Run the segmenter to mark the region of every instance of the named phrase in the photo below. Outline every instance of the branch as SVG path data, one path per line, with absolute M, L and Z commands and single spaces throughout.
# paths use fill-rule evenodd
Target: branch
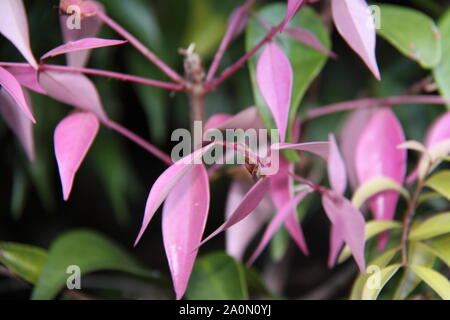
M 396 96 L 380 98 L 367 98 L 337 103 L 310 110 L 307 113 L 305 120 L 311 120 L 323 116 L 339 112 L 357 109 L 360 108 L 368 108 L 378 106 L 391 106 L 395 105 L 416 103 L 421 104 L 446 105 L 450 102 L 441 96 L 431 95 L 418 95 L 416 96 Z
M 239 25 L 245 17 L 247 15 L 249 7 L 256 1 L 254 0 L 248 0 L 245 4 L 238 8 L 234 14 L 237 15 L 233 17 L 233 15 L 230 18 L 230 24 L 224 36 L 217 52 L 216 53 L 212 63 L 210 67 L 206 78 L 206 82 L 210 82 L 213 78 L 227 49 L 233 38 L 236 32 Z
M 274 36 L 284 28 L 285 24 L 285 19 L 277 26 L 272 28 L 264 38 L 260 42 L 237 61 L 232 65 L 223 71 L 223 73 L 217 78 L 207 83 L 205 87 L 206 92 L 212 91 L 225 80 L 232 75 L 248 61 L 262 46 L 271 41 Z M 298 10 L 306 4 L 305 0 L 301 5 Z
M 155 146 L 145 140 L 141 137 L 119 124 L 111 120 L 106 120 L 103 124 L 107 127 L 117 132 L 128 139 L 132 141 L 158 158 L 168 165 L 172 165 L 173 162 L 169 155 L 168 155 L 159 149 Z
M 155 80 L 142 77 L 136 76 L 115 72 L 96 69 L 86 68 L 79 68 L 57 65 L 43 64 L 38 66 L 40 70 L 49 70 L 71 72 L 76 73 L 80 73 L 93 75 L 116 79 L 121 81 L 125 81 L 137 83 L 145 85 L 152 86 L 175 91 L 181 91 L 184 89 L 183 85 Z M 0 66 L 7 67 L 21 67 L 26 68 L 30 65 L 26 63 L 14 63 L 0 62 Z
M 183 78 L 175 71 L 166 64 L 136 38 L 127 31 L 120 25 L 112 19 L 105 13 L 100 10 L 97 12 L 97 16 L 106 24 L 127 40 L 142 54 L 162 71 L 170 78 L 174 81 L 180 84 L 183 83 Z

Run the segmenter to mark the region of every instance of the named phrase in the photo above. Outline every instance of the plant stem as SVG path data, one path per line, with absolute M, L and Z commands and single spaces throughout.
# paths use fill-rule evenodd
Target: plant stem
M 415 103 L 422 104 L 445 105 L 449 103 L 449 101 L 441 96 L 431 95 L 418 95 L 414 96 L 397 96 L 378 98 L 367 98 L 337 103 L 310 110 L 306 115 L 305 120 L 311 120 L 323 116 L 339 112 L 358 109 L 359 108 L 367 108 L 379 106 L 394 106 L 394 105 Z
M 207 92 L 214 90 L 215 88 L 232 75 L 239 69 L 264 45 L 268 42 L 271 41 L 274 36 L 283 29 L 285 25 L 284 19 L 278 26 L 272 28 L 264 38 L 249 51 L 232 65 L 223 71 L 221 75 L 217 78 L 207 82 L 205 88 Z M 303 1 L 298 10 L 306 4 L 306 1 Z
M 49 65 L 45 64 L 38 67 L 42 70 L 49 70 L 70 72 L 87 74 L 117 79 L 118 80 L 132 82 L 140 84 L 162 88 L 171 90 L 175 91 L 179 91 L 183 90 L 183 85 L 155 80 L 142 77 L 119 73 L 115 72 L 96 69 L 84 68 L 78 68 L 65 66 L 55 65 Z
M 168 155 L 159 149 L 155 146 L 145 140 L 141 137 L 119 124 L 111 120 L 107 120 L 103 122 L 105 126 L 117 132 L 128 139 L 132 141 L 158 158 L 168 165 L 174 164 L 169 155 Z
M 154 64 L 170 78 L 174 81 L 180 84 L 183 82 L 183 78 L 175 71 L 172 69 L 144 45 L 136 38 L 115 21 L 102 11 L 100 9 L 97 13 L 98 17 L 106 24 L 118 33 L 127 40 L 142 54 L 150 61 Z
M 217 52 L 216 53 L 212 63 L 210 67 L 206 78 L 206 82 L 210 82 L 213 78 L 227 49 L 235 34 L 240 24 L 245 18 L 248 12 L 249 8 L 256 0 L 247 0 L 242 6 L 238 8 L 236 12 L 234 17 L 229 17 L 231 22 L 224 36 Z M 231 19 L 235 18 L 232 22 L 231 20 Z
M 407 208 L 404 215 L 403 222 L 403 228 L 401 240 L 402 264 L 405 268 L 408 265 L 407 248 L 409 233 L 412 220 L 417 201 L 424 184 L 423 180 L 419 180 L 416 185 L 416 187 L 413 195 L 408 203 Z

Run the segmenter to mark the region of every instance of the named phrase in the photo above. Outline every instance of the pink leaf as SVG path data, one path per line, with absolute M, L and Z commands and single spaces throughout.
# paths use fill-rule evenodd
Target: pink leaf
M 425 145 L 428 149 L 437 143 L 450 138 L 450 110 L 442 115 L 436 120 L 428 131 L 425 140 Z
M 162 225 L 164 244 L 166 255 L 168 259 L 177 299 L 181 299 L 185 292 L 188 282 L 198 250 L 198 247 L 202 237 L 206 223 L 209 207 L 209 179 L 204 165 L 200 164 L 191 167 L 189 171 L 185 174 L 168 195 L 163 208 L 163 214 Z
M 0 66 L 0 91 L 1 95 L 8 95 L 16 102 L 16 107 L 20 109 L 25 115 L 27 117 L 34 123 L 36 122 L 33 115 L 30 107 L 28 104 L 21 86 L 14 76 L 5 69 Z
M 337 58 L 336 54 L 331 51 L 325 47 L 315 35 L 315 34 L 305 29 L 300 28 L 296 27 L 287 27 L 286 27 L 283 32 L 290 36 L 302 43 L 327 55 L 333 58 Z
M 103 109 L 97 90 L 91 80 L 82 74 L 76 73 L 57 71 L 52 71 L 48 70 L 40 73 L 39 76 L 39 83 L 49 96 L 57 100 L 72 106 L 94 113 L 103 121 L 107 120 L 107 117 Z
M 28 23 L 25 9 L 22 0 L 0 0 L 0 33 L 4 35 L 7 39 L 13 43 L 15 47 L 19 50 L 26 60 L 36 69 L 38 68 L 37 63 L 31 51 L 28 30 Z
M 314 154 L 322 158 L 327 161 L 328 160 L 329 152 L 329 143 L 327 142 L 310 142 L 306 143 L 293 144 L 287 143 L 281 143 L 272 145 L 272 148 L 276 150 L 281 150 L 288 149 L 302 151 L 306 151 Z
M 307 190 L 302 191 L 291 199 L 291 200 L 284 204 L 280 210 L 279 210 L 266 229 L 262 238 L 257 248 L 249 260 L 248 264 L 251 265 L 261 253 L 275 233 L 281 225 L 288 217 L 294 215 L 296 207 L 311 190 L 307 188 Z M 306 250 L 304 239 L 302 239 L 303 245 L 303 250 Z
M 136 246 L 151 220 L 158 209 L 164 201 L 170 192 L 175 186 L 186 174 L 194 164 L 201 164 L 201 159 L 205 152 L 211 149 L 216 144 L 212 143 L 177 161 L 160 175 L 151 188 L 146 204 L 143 222 L 135 243 Z
M 99 129 L 99 122 L 97 118 L 94 114 L 86 112 L 76 112 L 63 119 L 58 125 L 55 130 L 54 137 L 55 153 L 58 164 L 60 177 L 61 178 L 64 200 L 68 200 L 72 187 L 75 175 L 95 138 Z
M 69 29 L 68 27 L 67 20 L 71 18 L 65 14 L 60 17 L 60 23 L 63 35 L 64 42 L 68 42 L 75 41 L 85 38 L 90 38 L 95 37 L 98 33 L 103 23 L 99 17 L 95 15 L 82 17 L 80 29 Z M 90 50 L 86 51 L 70 52 L 67 55 L 68 65 L 74 67 L 84 67 L 87 63 L 90 54 Z M 99 5 L 97 10 L 103 10 Z
M 362 273 L 365 274 L 365 261 L 364 257 L 365 237 L 365 221 L 362 214 L 358 209 L 354 207 L 350 201 L 334 192 L 330 191 L 322 196 L 322 202 L 324 209 L 337 232 L 337 237 L 338 241 L 335 243 L 339 244 L 339 238 L 342 236 L 349 247 Z
M 335 139 L 334 135 L 330 134 L 329 137 L 330 145 L 330 149 L 328 161 L 328 172 L 329 180 L 333 190 L 340 194 L 340 195 L 344 194 L 347 184 L 347 177 L 345 165 Z
M 232 256 L 238 260 L 242 260 L 244 254 L 247 246 L 270 216 L 273 209 L 273 207 L 268 197 L 265 197 L 255 209 L 253 214 L 249 215 L 239 223 L 226 231 L 226 250 L 229 255 Z M 231 185 L 226 204 L 226 218 L 230 218 L 233 213 L 240 203 L 245 195 L 249 190 L 251 186 L 245 182 L 236 180 L 234 180 Z
M 366 125 L 376 110 L 373 108 L 358 108 L 348 116 L 342 128 L 340 143 L 343 157 L 345 161 L 350 184 L 351 188 L 355 191 L 359 184 L 356 170 L 355 157 L 358 140 Z
M 304 1 L 305 0 L 287 0 L 287 8 L 286 17 L 284 21 L 283 20 L 283 24 L 282 28 L 284 28 L 285 25 L 289 23 L 289 22 L 295 15 L 302 5 Z
M 331 268 L 333 267 L 335 263 L 339 253 L 344 243 L 343 232 L 340 228 L 340 226 L 335 225 L 331 225 L 330 236 L 330 248 L 328 260 L 328 267 Z
M 30 161 L 34 161 L 35 155 L 34 150 L 33 132 L 32 123 L 30 119 L 19 109 L 16 102 L 12 97 L 12 96 L 5 92 L 5 90 L 0 89 L 0 113 L 8 125 L 18 137 Z M 24 93 L 26 98 L 28 98 L 25 91 Z
M 38 82 L 38 73 L 30 64 L 25 66 L 15 67 L 6 67 L 6 70 L 12 74 L 21 85 L 29 89 L 41 94 L 46 94 L 44 90 L 40 86 Z
M 339 32 L 351 48 L 358 54 L 378 80 L 380 80 L 380 74 L 377 63 L 375 54 L 376 40 L 376 35 L 375 24 L 370 9 L 365 0 L 332 0 L 332 13 L 334 22 Z
M 293 179 L 287 172 L 294 172 L 294 164 L 285 159 L 284 157 L 280 156 L 279 162 L 280 170 L 275 174 L 269 177 L 271 181 L 270 188 L 271 196 L 278 213 L 282 211 L 284 207 L 293 197 L 294 193 L 293 188 L 294 188 Z M 302 252 L 306 255 L 308 254 L 308 250 L 296 211 L 295 207 L 291 210 L 291 214 L 283 218 L 285 226 L 291 236 Z
M 256 78 L 260 91 L 273 115 L 275 122 L 280 132 L 280 137 L 281 143 L 285 141 L 286 132 L 287 128 L 292 91 L 293 79 L 293 73 L 291 65 L 286 55 L 275 43 L 272 42 L 267 44 L 257 63 Z
M 392 111 L 388 107 L 378 111 L 373 115 L 360 135 L 356 148 L 355 161 L 356 168 L 360 184 L 372 178 L 384 176 L 392 179 L 400 184 L 403 184 L 406 168 L 406 160 L 407 154 L 406 150 L 397 148 L 397 146 L 405 142 L 404 134 L 400 123 Z M 378 220 L 392 220 L 394 215 L 399 196 L 398 192 L 392 191 L 388 191 L 379 194 L 371 198 L 369 202 L 374 217 Z
M 244 197 L 240 203 L 234 211 L 226 221 L 215 231 L 199 244 L 202 245 L 223 231 L 233 226 L 242 220 L 246 218 L 249 214 L 253 212 L 262 200 L 267 193 L 269 189 L 269 183 L 270 179 L 263 177 L 257 182 L 255 184 Z
M 205 132 L 210 129 L 217 129 L 221 130 L 230 129 L 242 129 L 244 130 L 252 128 L 253 129 L 259 129 L 265 128 L 260 119 L 258 111 L 256 107 L 252 106 L 245 109 L 233 116 L 228 115 L 224 114 L 217 114 L 211 117 L 207 122 L 204 129 Z
M 425 146 L 429 149 L 439 143 L 446 139 L 450 139 L 450 111 L 448 111 L 442 115 L 437 119 L 435 121 L 430 127 L 427 132 L 425 139 Z M 418 175 L 418 167 L 406 178 L 407 183 L 412 183 L 417 179 Z
M 41 59 L 42 60 L 71 52 L 83 51 L 86 50 L 105 47 L 112 46 L 120 45 L 126 43 L 126 40 L 116 40 L 96 38 L 85 38 L 80 40 L 72 41 L 68 42 L 64 44 L 53 49 L 42 56 Z

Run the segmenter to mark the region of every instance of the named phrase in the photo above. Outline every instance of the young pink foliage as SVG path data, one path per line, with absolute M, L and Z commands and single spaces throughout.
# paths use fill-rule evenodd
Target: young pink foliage
M 86 17 L 81 20 L 81 29 L 69 29 L 67 26 L 67 21 L 69 18 L 69 16 L 64 15 L 60 17 L 60 23 L 63 35 L 64 42 L 68 42 L 75 41 L 85 38 L 90 38 L 95 37 L 98 33 L 103 23 L 99 17 L 95 16 Z M 87 63 L 91 50 L 86 51 L 70 52 L 67 55 L 67 61 L 69 66 L 76 67 L 84 67 Z
M 342 128 L 340 142 L 342 154 L 346 164 L 349 181 L 351 188 L 355 191 L 359 184 L 356 170 L 355 157 L 358 140 L 366 125 L 375 111 L 374 108 L 358 108 L 347 117 Z
M 405 142 L 405 137 L 400 123 L 390 108 L 383 108 L 375 113 L 371 118 L 362 132 L 360 136 L 356 147 L 355 162 L 357 173 L 361 184 L 372 178 L 385 176 L 392 179 L 400 184 L 403 184 L 406 168 L 407 151 L 396 147 Z M 379 194 L 369 199 L 370 207 L 376 220 L 392 220 L 394 215 L 399 196 L 398 192 L 394 191 L 388 191 Z
M 283 51 L 274 43 L 270 42 L 266 46 L 258 60 L 256 71 L 256 78 L 260 91 L 266 102 L 273 116 L 278 129 L 280 130 L 280 141 L 284 143 L 287 129 L 293 82 L 293 71 L 289 60 Z
M 340 195 L 344 194 L 347 184 L 347 179 L 346 168 L 340 152 L 334 135 L 330 134 L 329 137 L 330 145 L 329 150 L 328 164 L 327 162 L 328 168 L 328 172 L 329 180 L 333 190 Z
M 272 148 L 276 150 L 282 150 L 289 149 L 293 150 L 304 151 L 312 153 L 322 158 L 326 161 L 328 160 L 329 154 L 329 142 L 310 142 L 306 143 L 300 143 L 296 144 L 286 143 L 280 143 L 272 145 Z
M 300 192 L 282 206 L 277 212 L 275 216 L 271 221 L 264 233 L 262 238 L 255 251 L 249 259 L 248 264 L 251 265 L 261 253 L 275 233 L 287 218 L 295 214 L 295 210 L 297 206 L 311 190 L 308 187 L 308 189 Z M 303 245 L 302 250 L 306 250 L 306 244 L 302 238 Z
M 329 252 L 328 261 L 327 263 L 329 268 L 333 267 L 335 263 L 339 253 L 344 243 L 343 232 L 343 230 L 341 230 L 340 226 L 335 225 L 331 225 L 329 242 L 330 246 Z
M 251 213 L 253 212 L 268 192 L 270 183 L 270 178 L 264 177 L 260 178 L 243 198 L 241 202 L 227 220 L 216 230 L 204 240 L 199 244 L 202 245 L 220 233 L 228 229 L 247 217 Z
M 440 116 L 432 125 L 428 131 L 425 140 L 425 147 L 429 148 L 446 139 L 450 139 L 450 111 L 447 112 Z
M 39 73 L 39 83 L 49 96 L 54 99 L 83 110 L 91 112 L 97 115 L 101 121 L 106 121 L 108 118 L 103 109 L 97 90 L 92 81 L 83 74 L 67 72 L 47 70 Z
M 92 49 L 119 45 L 123 44 L 127 42 L 126 40 L 116 40 L 96 38 L 85 38 L 80 40 L 72 41 L 68 42 L 64 44 L 53 49 L 42 56 L 40 60 L 44 60 L 48 58 L 72 52 L 82 51 Z
M 229 255 L 240 261 L 241 261 L 248 245 L 269 217 L 273 209 L 273 207 L 268 197 L 265 197 L 254 210 L 253 214 L 249 215 L 239 223 L 226 231 L 226 250 Z M 230 218 L 233 213 L 251 187 L 248 183 L 234 179 L 230 187 L 226 204 L 225 215 L 227 219 Z
M 134 245 L 137 245 L 151 220 L 158 209 L 167 197 L 169 193 L 175 186 L 187 173 L 194 164 L 198 164 L 205 152 L 211 149 L 216 144 L 212 143 L 179 160 L 172 165 L 161 174 L 152 186 L 147 201 L 142 225 Z
M 162 227 L 165 251 L 168 259 L 177 299 L 181 299 L 185 292 L 192 269 L 197 255 L 198 249 L 205 227 L 208 213 L 210 200 L 209 195 L 209 179 L 206 169 L 202 163 L 191 167 L 189 170 L 173 188 L 168 195 L 163 208 Z
M 294 189 L 293 179 L 287 172 L 294 172 L 294 164 L 290 162 L 283 157 L 280 156 L 279 162 L 280 170 L 275 174 L 270 176 L 270 191 L 272 200 L 277 210 L 277 213 L 274 219 L 277 219 L 278 215 L 280 215 L 287 203 L 291 201 L 294 195 Z M 306 255 L 308 254 L 308 250 L 296 211 L 296 206 L 290 209 L 290 214 L 282 218 L 282 221 L 291 236 L 302 252 Z M 268 232 L 267 236 L 273 236 L 273 232 Z M 263 244 L 261 250 L 266 246 Z M 275 233 L 276 229 L 273 230 Z M 269 239 L 263 241 L 268 241 Z
M 25 9 L 22 0 L 0 0 L 0 33 L 4 35 L 7 39 L 13 43 L 15 47 L 19 50 L 26 60 L 36 69 L 38 68 L 37 63 L 31 51 L 28 28 L 28 23 Z
M 99 120 L 94 114 L 87 112 L 76 112 L 68 116 L 61 121 L 55 129 L 54 138 L 55 155 L 57 160 L 62 186 L 64 200 L 68 200 L 72 187 L 75 176 L 79 168 L 95 138 L 99 129 Z
M 12 131 L 16 134 L 20 141 L 30 161 L 34 161 L 35 157 L 35 152 L 33 136 L 33 124 L 29 118 L 17 107 L 17 103 L 10 95 L 5 92 L 0 87 L 0 113 Z M 24 93 L 26 98 L 28 98 L 25 91 Z
M 296 27 L 287 27 L 284 29 L 284 33 L 290 36 L 300 42 L 331 57 L 333 58 L 337 58 L 336 54 L 331 51 L 325 47 L 315 35 L 315 34 L 305 29 L 300 28 Z
M 46 94 L 44 90 L 41 87 L 38 82 L 38 73 L 30 64 L 25 66 L 15 67 L 6 67 L 6 70 L 11 73 L 22 86 L 41 94 Z
M 260 129 L 265 128 L 259 116 L 258 111 L 256 107 L 252 106 L 245 109 L 233 116 L 225 114 L 217 114 L 213 116 L 209 119 L 205 125 L 204 131 L 207 131 L 209 129 L 217 129 L 221 130 L 230 129 L 242 129 L 244 130 L 252 128 L 253 129 Z
M 24 94 L 23 90 L 20 84 L 13 75 L 4 68 L 0 67 L 0 95 L 8 95 L 15 101 L 16 107 L 22 111 L 26 117 L 27 117 L 34 123 L 36 122 L 31 110 L 30 106 L 29 106 Z
M 284 29 L 285 25 L 289 23 L 289 22 L 295 15 L 302 5 L 305 0 L 287 0 L 287 9 L 286 16 L 283 22 L 283 27 Z
M 380 74 L 377 63 L 375 54 L 376 40 L 376 35 L 375 24 L 370 9 L 365 0 L 331 0 L 333 19 L 337 29 L 341 35 L 352 49 L 358 54 L 374 75 L 376 79 L 380 80 Z
M 333 191 L 331 191 L 322 195 L 322 204 L 337 233 L 336 235 L 343 238 L 351 250 L 357 264 L 364 275 L 365 271 L 365 260 L 364 256 L 365 238 L 365 221 L 361 212 L 356 208 L 352 204 L 349 200 L 338 194 Z

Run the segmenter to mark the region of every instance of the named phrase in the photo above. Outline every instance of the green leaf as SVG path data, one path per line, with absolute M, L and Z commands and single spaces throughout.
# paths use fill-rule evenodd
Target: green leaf
M 430 187 L 430 188 L 439 193 L 449 200 L 450 202 L 450 170 L 444 170 L 446 171 L 441 171 L 435 174 L 426 181 L 426 186 Z
M 362 296 L 362 300 L 376 300 L 378 297 L 382 289 L 395 274 L 401 266 L 400 264 L 395 264 L 374 272 L 367 279 L 363 289 Z
M 442 236 L 431 239 L 426 242 L 426 246 L 428 246 L 442 261 L 446 263 L 449 268 L 450 266 L 450 235 L 448 234 L 443 236 Z
M 393 248 L 388 250 L 368 264 L 368 267 L 372 266 L 376 266 L 380 269 L 384 268 L 389 264 L 399 251 L 399 248 Z M 350 300 L 359 300 L 362 298 L 363 290 L 365 286 L 367 280 L 371 275 L 366 273 L 364 275 L 360 273 L 354 283 L 351 291 Z
M 388 230 L 394 229 L 398 229 L 402 228 L 402 224 L 396 221 L 377 221 L 373 220 L 367 222 L 365 226 L 365 241 L 369 240 L 378 234 Z M 342 263 L 351 256 L 351 252 L 350 248 L 346 245 L 342 251 L 338 259 L 338 263 Z
M 378 193 L 389 190 L 397 191 L 401 194 L 407 199 L 409 199 L 409 195 L 408 191 L 399 184 L 393 180 L 389 178 L 385 177 L 377 177 L 367 181 L 360 186 L 358 188 L 353 195 L 352 199 L 352 203 L 356 208 L 360 208 L 367 200 Z
M 434 79 L 438 86 L 440 92 L 442 96 L 450 100 L 450 10 L 448 10 L 439 22 L 439 28 L 441 33 L 442 49 L 442 57 L 441 61 L 433 70 Z M 450 103 L 446 106 L 450 109 Z
M 439 214 L 432 217 L 412 227 L 409 236 L 409 240 L 423 240 L 427 239 L 447 233 L 450 233 L 450 212 L 446 212 L 448 213 Z
M 197 260 L 190 279 L 186 296 L 191 300 L 243 300 L 248 299 L 247 287 L 244 269 L 239 263 L 225 253 L 217 252 L 208 255 Z
M 327 55 L 311 48 L 284 34 L 279 34 L 275 40 L 287 55 L 292 65 L 294 77 L 292 103 L 290 109 L 289 123 L 291 124 L 296 114 L 301 101 L 306 91 L 312 82 L 319 73 L 327 60 Z M 315 34 L 316 36 L 326 48 L 330 49 L 330 40 L 325 26 L 316 12 L 311 7 L 303 7 L 301 11 L 291 20 L 289 26 L 306 29 Z M 257 54 L 249 60 L 250 75 L 252 80 L 254 99 L 266 127 L 270 129 L 275 127 L 271 113 L 259 91 L 256 81 L 256 65 L 260 54 Z M 286 12 L 286 6 L 280 3 L 276 3 L 265 6 L 257 12 L 259 16 L 273 26 L 277 25 L 285 18 Z M 246 51 L 250 50 L 265 37 L 267 31 L 254 16 L 248 22 L 246 37 Z M 288 139 L 290 139 L 291 130 L 288 130 Z
M 381 19 L 381 28 L 377 29 L 377 33 L 389 42 L 403 54 L 416 61 L 424 68 L 429 69 L 437 65 L 441 59 L 441 39 L 438 28 L 432 19 L 423 13 L 414 9 L 393 5 L 379 5 L 381 11 L 380 15 Z
M 427 267 L 431 268 L 434 264 L 436 260 L 435 254 L 431 251 L 423 244 L 419 242 L 410 242 L 408 253 L 408 262 L 409 266 L 420 266 Z M 413 272 L 411 268 L 406 268 L 403 274 L 398 287 L 394 295 L 395 299 L 406 299 L 411 293 L 420 283 L 422 280 Z
M 270 254 L 272 259 L 277 262 L 281 260 L 284 256 L 288 248 L 289 243 L 290 239 L 289 235 L 285 228 L 280 228 L 275 234 L 270 243 Z
M 426 267 L 418 266 L 411 266 L 412 270 L 439 295 L 442 299 L 446 300 L 450 300 L 450 283 L 447 278 L 438 272 L 432 269 Z
M 32 294 L 32 299 L 45 300 L 55 298 L 64 287 L 68 278 L 71 274 L 66 272 L 68 267 L 74 265 L 79 267 L 82 275 L 101 270 L 106 270 L 126 272 L 130 274 L 159 282 L 161 280 L 157 274 L 146 270 L 139 265 L 132 256 L 131 256 L 109 239 L 95 232 L 87 230 L 74 230 L 63 234 L 53 242 L 48 252 L 48 257 L 43 266 L 42 271 L 38 280 Z
M 47 258 L 47 252 L 39 247 L 9 242 L 0 242 L 0 263 L 4 264 L 7 268 L 23 279 L 33 284 L 37 281 L 43 264 Z

